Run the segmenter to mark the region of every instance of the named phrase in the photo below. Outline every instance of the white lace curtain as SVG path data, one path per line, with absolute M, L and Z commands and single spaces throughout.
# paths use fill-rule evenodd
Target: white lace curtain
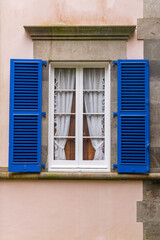
M 104 69 L 93 68 L 91 69 L 87 68 L 89 69 L 84 69 L 84 79 L 83 83 L 84 87 L 84 90 L 91 90 L 91 92 L 87 91 L 89 92 L 84 93 L 84 97 L 85 109 L 86 113 L 104 113 L 104 95 L 103 91 L 92 91 L 95 90 L 104 90 Z M 102 115 L 87 115 L 87 122 L 90 136 L 103 136 L 104 126 L 104 116 Z M 104 160 L 104 155 L 103 150 L 104 140 L 102 139 L 97 139 L 91 138 L 91 142 L 93 147 L 95 150 L 94 160 Z
M 63 113 L 71 113 L 72 102 L 73 98 L 73 92 L 71 91 L 62 91 L 65 90 L 72 90 L 74 89 L 75 75 L 75 69 L 56 69 L 55 72 L 55 86 L 56 90 L 62 90 L 61 92 L 55 91 L 55 102 L 54 106 L 55 118 L 55 125 L 56 131 L 55 136 L 68 136 L 69 129 L 70 123 L 70 115 L 63 115 Z M 66 160 L 65 147 L 67 140 L 67 138 L 55 138 L 55 160 Z M 58 113 L 62 113 L 62 115 L 58 115 Z

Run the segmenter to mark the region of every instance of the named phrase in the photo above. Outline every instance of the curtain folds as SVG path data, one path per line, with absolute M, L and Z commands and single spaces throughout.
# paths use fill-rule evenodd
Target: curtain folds
M 56 138 L 57 137 L 68 136 L 69 129 L 70 123 L 70 116 L 72 105 L 73 96 L 73 92 L 71 91 L 62 91 L 65 90 L 72 90 L 74 89 L 75 77 L 75 69 L 56 69 L 55 74 L 55 89 L 58 90 L 62 90 L 61 92 L 57 91 L 57 93 L 55 90 L 55 96 L 54 107 L 55 117 L 54 122 L 55 120 L 55 127 L 56 131 L 55 135 L 55 160 L 66 160 L 65 147 L 67 140 L 67 138 Z M 65 113 L 69 114 L 67 115 L 63 114 Z M 57 114 L 61 113 L 61 115 Z
M 85 109 L 86 113 L 100 113 L 100 114 L 104 113 L 104 91 L 103 93 L 104 87 L 104 78 L 105 72 L 104 74 L 104 69 L 98 69 L 100 68 L 91 69 L 88 68 L 84 69 L 84 78 L 83 82 L 84 90 L 88 90 L 88 92 L 84 92 L 84 99 Z M 95 136 L 93 137 L 100 136 L 104 136 L 104 115 L 87 115 L 87 122 L 90 136 Z M 104 160 L 104 153 L 103 151 L 104 141 L 105 140 L 96 138 L 98 139 L 91 138 L 91 142 L 93 147 L 95 150 L 94 160 Z M 98 90 L 100 91 L 95 91 Z

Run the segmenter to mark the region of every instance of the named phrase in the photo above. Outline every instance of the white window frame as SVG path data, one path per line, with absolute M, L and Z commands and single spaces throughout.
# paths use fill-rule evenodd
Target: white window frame
M 111 127 L 110 122 L 110 63 L 108 62 L 50 62 L 49 67 L 49 125 L 48 132 L 49 130 L 48 139 L 48 171 L 73 172 L 110 172 L 110 131 Z M 54 152 L 53 144 L 54 138 L 54 79 L 54 68 L 76 68 L 76 89 L 83 89 L 83 68 L 105 68 L 105 159 L 101 161 L 101 160 L 94 161 L 88 160 L 83 160 L 83 113 L 83 91 L 76 91 L 76 117 L 75 122 L 76 120 L 75 135 L 75 160 L 53 160 Z M 78 100 L 81 99 L 81 101 Z

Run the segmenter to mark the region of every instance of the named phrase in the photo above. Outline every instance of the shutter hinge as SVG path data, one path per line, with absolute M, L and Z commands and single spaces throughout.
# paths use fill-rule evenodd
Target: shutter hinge
M 113 61 L 113 66 L 117 65 L 117 61 Z
M 41 167 L 45 169 L 45 163 L 43 163 L 42 162 Z
M 116 115 L 117 117 L 117 112 L 113 112 L 113 119 Z
M 46 112 L 42 112 L 42 114 L 41 112 L 42 116 L 46 117 Z
M 118 167 L 118 164 L 113 164 L 113 169 L 114 169 Z
M 43 164 L 38 164 L 39 166 L 45 169 L 45 163 L 41 163 Z
M 46 68 L 47 62 L 46 61 L 42 61 L 42 63 Z

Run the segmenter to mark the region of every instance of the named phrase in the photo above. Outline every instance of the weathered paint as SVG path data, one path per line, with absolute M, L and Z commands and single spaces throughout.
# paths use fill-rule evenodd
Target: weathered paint
M 49 240 L 53 239 L 64 240 L 90 240 L 88 239 L 97 240 L 129 240 L 142 240 L 142 223 L 136 223 L 136 201 L 142 201 L 142 187 L 141 182 L 133 181 L 135 182 L 121 181 L 116 182 L 112 181 L 65 181 L 29 181 L 25 182 L 5 181 L 0 181 L 0 210 L 1 214 L 0 219 L 0 240 L 26 240 L 30 239 L 39 240 L 45 239 Z

